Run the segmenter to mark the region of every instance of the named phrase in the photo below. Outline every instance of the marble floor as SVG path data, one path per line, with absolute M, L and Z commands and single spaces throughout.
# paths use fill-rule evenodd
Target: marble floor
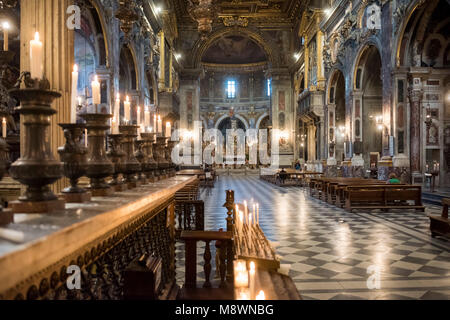
M 225 227 L 226 209 L 221 206 L 225 201 L 225 190 L 234 189 L 237 202 L 253 199 L 261 205 L 260 223 L 267 237 L 274 242 L 284 269 L 289 269 L 289 273 L 303 298 L 320 300 L 339 299 L 450 299 L 450 241 L 443 239 L 434 239 L 430 237 L 428 213 L 440 214 L 440 207 L 427 207 L 426 213 L 400 210 L 386 213 L 377 211 L 349 213 L 310 197 L 304 189 L 296 187 L 283 188 L 261 181 L 258 177 L 234 176 L 221 176 L 214 189 L 202 190 L 202 198 L 205 202 L 205 230 L 215 230 Z M 177 254 L 177 276 L 180 283 L 184 281 L 183 252 L 180 242 Z M 199 262 L 203 261 L 203 249 L 198 248 Z M 202 279 L 202 268 L 199 263 L 198 268 L 200 282 Z

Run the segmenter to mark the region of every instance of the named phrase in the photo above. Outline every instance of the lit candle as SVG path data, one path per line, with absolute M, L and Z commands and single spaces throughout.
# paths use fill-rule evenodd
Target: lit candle
M 150 112 L 148 107 L 146 105 L 144 113 L 144 123 L 146 128 L 150 127 L 151 123 L 150 122 Z
M 238 223 L 237 219 L 239 210 L 238 204 L 236 204 L 235 206 L 234 217 L 234 221 L 236 225 Z
M 3 29 L 4 41 L 4 45 L 3 49 L 4 51 L 8 51 L 9 47 L 9 32 L 10 26 L 8 22 L 6 21 L 4 22 L 3 23 Z
M 117 134 L 116 129 L 117 125 L 116 127 L 117 121 L 115 116 L 114 116 L 111 121 L 111 126 L 112 134 Z
M 7 124 L 5 116 L 2 121 L 2 137 L 5 138 L 7 137 Z
M 258 295 L 257 295 L 255 300 L 257 300 L 261 301 L 266 300 L 265 294 L 263 290 L 261 290 Z
M 163 134 L 162 123 L 161 116 L 158 116 L 158 133 L 161 133 L 161 135 Z
M 141 108 L 139 105 L 137 108 L 137 125 L 140 126 L 141 124 Z
M 88 131 L 89 130 L 85 129 L 85 146 L 87 149 L 88 145 Z
M 101 102 L 101 98 L 100 85 L 97 74 L 96 76 L 95 74 L 94 80 L 91 82 L 92 92 L 93 104 L 95 105 L 99 105 Z
M 250 299 L 249 293 L 248 290 L 240 290 L 237 296 L 237 300 L 240 301 L 249 301 Z
M 78 106 L 81 106 L 82 104 L 82 99 L 79 95 L 77 98 L 78 102 Z
M 157 117 L 155 113 L 154 117 L 154 121 L 153 128 L 155 133 L 159 133 L 156 131 L 158 130 L 157 123 Z
M 129 96 L 126 96 L 126 99 L 124 103 L 124 113 L 125 121 L 129 121 L 131 117 L 131 104 L 129 98 Z
M 41 79 L 43 78 L 43 44 L 40 40 L 39 37 L 39 32 L 35 32 L 35 39 L 30 41 L 30 73 L 32 78 L 36 78 Z
M 79 75 L 78 71 L 78 67 L 75 63 L 73 67 L 72 77 L 72 81 L 71 102 L 71 113 L 70 115 L 71 119 L 71 123 L 76 123 L 77 117 L 77 104 L 78 84 L 78 79 Z
M 256 206 L 257 205 L 253 204 L 253 222 L 255 226 L 256 224 Z
M 166 124 L 166 135 L 165 135 L 166 137 L 171 138 L 171 124 L 172 123 L 168 122 Z
M 248 223 L 248 219 L 247 221 L 248 215 L 248 210 L 247 201 L 244 201 L 244 213 L 246 221 L 247 225 Z
M 256 207 L 257 205 L 257 225 L 259 225 L 259 203 L 257 203 Z

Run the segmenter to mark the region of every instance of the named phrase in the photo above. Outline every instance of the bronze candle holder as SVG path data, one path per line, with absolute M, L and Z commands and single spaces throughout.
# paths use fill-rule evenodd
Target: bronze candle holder
M 160 176 L 160 179 L 165 179 L 168 177 L 167 174 L 167 170 L 169 167 L 169 162 L 166 160 L 165 155 L 165 149 L 167 138 L 163 137 L 157 137 L 156 150 L 156 159 L 158 163 L 158 168 Z
M 135 144 L 137 150 L 135 154 L 136 159 L 138 160 L 141 165 L 141 169 L 137 176 L 139 181 L 143 184 L 146 184 L 147 182 L 146 172 L 148 171 L 148 158 L 146 152 L 144 148 L 146 142 L 143 140 L 136 140 Z
M 147 171 L 145 172 L 148 180 L 151 182 L 155 182 L 159 180 L 158 179 L 156 175 L 156 171 L 158 170 L 158 164 L 155 160 L 154 158 L 153 147 L 153 143 L 155 140 L 155 133 L 141 133 L 141 138 L 145 141 L 144 148 L 148 159 L 147 162 Z
M 0 137 L 0 182 L 3 178 L 4 174 L 5 174 L 7 169 L 6 169 L 9 161 L 8 152 L 8 147 L 6 141 L 2 138 L 4 137 Z M 13 220 L 13 214 L 11 209 L 4 209 L 0 204 L 0 226 L 15 222 Z
M 119 127 L 120 133 L 124 135 L 122 146 L 123 150 L 126 155 L 124 162 L 124 169 L 123 171 L 125 179 L 125 183 L 127 184 L 129 189 L 132 189 L 140 186 L 142 184 L 137 180 L 137 175 L 141 170 L 141 165 L 135 156 L 135 142 L 134 142 L 138 135 L 137 132 L 139 126 L 135 125 L 123 125 Z
M 109 149 L 107 154 L 109 158 L 114 165 L 114 171 L 111 182 L 108 184 L 116 191 L 125 191 L 128 189 L 126 183 L 125 185 L 124 180 L 121 176 L 124 170 L 124 161 L 126 156 L 122 149 L 123 134 L 112 134 L 108 136 L 108 141 Z
M 114 166 L 107 156 L 105 147 L 106 131 L 111 127 L 107 124 L 110 118 L 114 117 L 110 114 L 82 114 L 81 116 L 86 122 L 86 127 L 88 131 L 88 147 L 89 153 L 88 160 L 88 164 L 86 176 L 91 179 L 89 189 L 94 197 L 103 197 L 112 195 L 114 191 L 106 182 L 106 178 L 114 174 Z
M 21 115 L 24 128 L 24 140 L 23 144 L 22 157 L 12 164 L 10 171 L 11 177 L 25 185 L 26 189 L 24 195 L 19 198 L 19 200 L 11 203 L 12 209 L 14 213 L 48 213 L 59 210 L 65 210 L 65 201 L 59 198 L 50 190 L 49 186 L 61 178 L 63 174 L 63 164 L 54 158 L 50 143 L 50 133 L 51 117 L 58 112 L 50 107 L 54 100 L 61 97 L 60 93 L 49 90 L 50 86 L 49 82 L 45 80 L 31 79 L 30 74 L 26 72 L 21 75 L 17 87 L 24 80 L 26 88 L 22 89 L 13 89 L 9 92 L 14 98 L 19 99 L 22 105 L 15 110 Z
M 88 165 L 88 150 L 81 143 L 82 138 L 85 128 L 85 124 L 58 124 L 64 131 L 64 135 L 66 142 L 64 146 L 59 148 L 58 151 L 61 160 L 64 164 L 64 174 L 70 181 L 70 187 L 66 188 L 62 191 L 62 195 L 67 203 L 81 203 L 91 201 L 91 193 L 87 192 L 85 189 L 78 186 L 78 180 L 86 174 Z

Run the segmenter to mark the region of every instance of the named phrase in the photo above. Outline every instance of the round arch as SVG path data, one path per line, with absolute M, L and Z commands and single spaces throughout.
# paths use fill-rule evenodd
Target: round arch
M 110 36 L 106 27 L 107 25 L 105 21 L 105 17 L 107 16 L 103 9 L 103 5 L 99 4 L 99 0 L 85 0 L 86 2 L 91 4 L 95 10 L 97 14 L 101 28 L 101 30 L 100 30 L 103 35 L 104 46 L 105 50 L 105 64 L 107 68 L 111 65 L 110 56 L 110 48 L 109 42 Z
M 260 128 L 260 126 L 262 122 L 266 117 L 270 117 L 269 113 L 267 112 L 264 113 L 264 114 L 259 117 L 256 123 L 255 128 L 259 130 Z
M 206 41 L 199 40 L 195 49 L 192 54 L 194 68 L 201 68 L 201 60 L 207 49 L 216 41 L 223 36 L 237 34 L 243 35 L 247 36 L 254 41 L 263 49 L 267 56 L 269 62 L 272 66 L 279 64 L 279 57 L 275 55 L 273 48 L 274 46 L 272 45 L 258 33 L 252 30 L 245 28 L 240 27 L 238 28 L 227 28 L 219 30 L 211 34 Z
M 344 76 L 344 80 L 346 84 L 345 77 L 345 72 L 340 68 L 336 67 L 335 66 L 331 72 L 330 71 L 330 76 L 328 79 L 326 94 L 326 103 L 328 104 L 332 103 L 330 101 L 331 93 L 331 89 L 335 86 L 338 79 L 338 74 L 340 73 Z
M 246 130 L 248 130 L 250 127 L 248 121 L 243 117 L 241 115 L 235 114 L 234 116 L 241 121 L 244 125 Z M 216 129 L 218 129 L 222 121 L 231 117 L 227 114 L 226 114 L 222 116 L 216 121 L 215 128 Z
M 360 48 L 357 54 L 351 69 L 352 70 L 351 77 L 352 75 L 351 81 L 352 87 L 351 85 L 352 90 L 359 90 L 357 84 L 358 79 L 362 79 L 364 75 L 362 69 L 360 76 L 358 77 L 358 69 L 367 62 L 367 53 L 370 49 L 374 47 L 378 52 L 381 58 L 381 45 L 378 38 L 371 38 L 365 42 Z

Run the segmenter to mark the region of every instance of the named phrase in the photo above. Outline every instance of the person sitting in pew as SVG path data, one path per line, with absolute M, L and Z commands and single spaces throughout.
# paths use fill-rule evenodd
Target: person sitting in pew
M 401 184 L 401 182 L 397 177 L 395 173 L 391 173 L 389 176 L 388 184 Z

